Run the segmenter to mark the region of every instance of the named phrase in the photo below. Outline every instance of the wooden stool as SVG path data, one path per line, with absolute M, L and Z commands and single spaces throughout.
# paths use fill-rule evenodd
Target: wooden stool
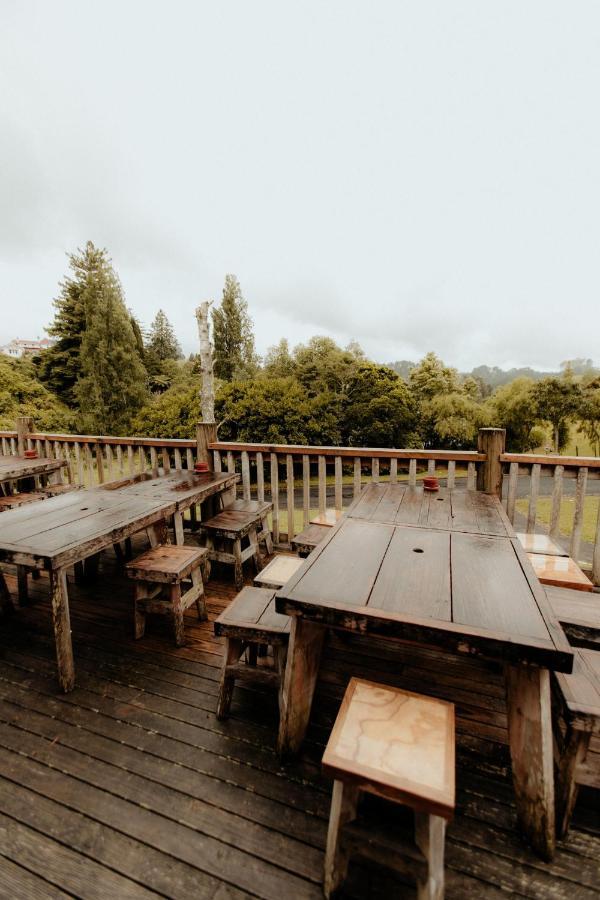
M 235 500 L 215 516 L 200 524 L 205 537 L 208 559 L 234 566 L 235 584 L 238 589 L 243 586 L 243 563 L 249 558 L 253 557 L 257 573 L 262 567 L 259 544 L 264 541 L 269 554 L 273 553 L 273 547 L 267 519 L 272 507 L 270 503 L 248 500 Z M 247 537 L 248 545 L 243 548 L 242 543 Z M 215 548 L 215 541 L 219 546 Z
M 184 611 L 195 603 L 200 621 L 207 618 L 204 596 L 204 588 L 200 568 L 207 555 L 206 550 L 170 545 L 161 545 L 151 549 L 127 564 L 125 568 L 128 576 L 136 581 L 134 601 L 135 639 L 144 636 L 146 613 L 156 613 L 172 615 L 174 621 L 175 643 L 180 647 L 184 642 Z M 182 584 L 183 580 L 191 580 L 191 585 L 182 595 Z
M 257 587 L 268 588 L 276 590 L 284 586 L 303 563 L 302 559 L 296 556 L 278 555 L 266 565 L 254 579 L 254 585 Z
M 591 737 L 600 735 L 600 653 L 596 650 L 580 649 L 576 651 L 572 674 L 556 673 L 553 682 L 553 714 L 552 719 L 555 739 L 554 746 L 558 775 L 556 787 L 557 823 L 557 832 L 559 839 L 567 835 L 580 784 L 600 788 L 600 760 L 597 753 L 588 753 Z
M 350 852 L 357 852 L 402 871 L 416 874 L 419 900 L 438 900 L 444 896 L 444 848 L 446 820 L 452 817 L 455 803 L 455 773 L 454 706 L 450 703 L 355 678 L 351 678 L 323 757 L 323 768 L 334 780 L 325 862 L 324 895 L 329 898 L 346 876 Z M 366 791 L 414 809 L 415 829 L 414 841 L 391 852 L 373 845 L 373 827 L 364 828 L 356 822 L 359 791 Z
M 44 493 L 49 497 L 54 497 L 77 490 L 82 490 L 84 485 L 80 485 L 68 483 L 60 483 L 58 484 L 49 484 L 44 489 Z
M 31 492 L 11 494 L 6 496 L 0 496 L 0 512 L 6 510 L 14 509 L 29 503 L 40 501 L 47 498 L 47 493 L 43 491 L 33 491 Z
M 310 524 L 290 541 L 292 549 L 296 550 L 301 557 L 305 557 L 309 555 L 316 546 L 329 534 L 331 530 L 330 526 L 315 524 Z
M 279 688 L 279 705 L 281 711 L 283 681 L 291 621 L 289 617 L 276 612 L 274 602 L 275 591 L 269 589 L 246 586 L 215 621 L 214 628 L 216 636 L 225 636 L 225 650 L 216 713 L 218 719 L 224 719 L 228 715 L 236 679 L 262 684 L 270 684 Z M 258 648 L 270 646 L 273 650 L 274 668 L 256 665 Z M 248 664 L 241 663 L 240 658 L 248 647 Z
M 340 510 L 329 508 L 323 513 L 320 513 L 312 519 L 310 520 L 310 524 L 319 525 L 330 528 L 334 526 L 344 513 Z
M 586 646 L 591 649 L 600 650 L 600 596 L 595 593 L 577 591 L 570 589 L 547 586 L 545 591 L 555 616 L 562 626 L 570 643 L 579 646 Z
M 543 554 L 555 556 L 569 556 L 568 552 L 552 540 L 548 535 L 531 533 L 516 533 L 516 536 L 525 550 L 529 553 Z
M 539 580 L 544 584 L 584 591 L 593 591 L 593 585 L 574 560 L 569 557 L 535 553 L 528 553 L 527 555 Z

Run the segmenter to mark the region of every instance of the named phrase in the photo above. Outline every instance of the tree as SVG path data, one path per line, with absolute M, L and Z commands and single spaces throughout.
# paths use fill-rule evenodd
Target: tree
M 88 272 L 81 294 L 85 317 L 85 327 L 81 342 L 80 353 L 81 372 L 75 391 L 79 406 L 80 425 L 85 431 L 117 434 L 128 425 L 133 415 L 142 405 L 146 397 L 146 371 L 138 353 L 136 338 L 129 313 L 124 302 L 120 283 L 105 251 L 102 251 L 94 269 Z
M 456 370 L 446 366 L 433 352 L 429 352 L 409 373 L 409 384 L 417 400 L 421 401 L 428 400 L 439 394 L 448 394 L 458 390 L 459 386 L 458 374 Z
M 600 455 L 600 377 L 597 377 L 582 386 L 579 413 L 579 417 L 582 430 L 592 445 L 595 455 Z
M 148 337 L 146 344 L 146 351 L 154 356 L 157 360 L 162 361 L 169 359 L 180 359 L 183 355 L 182 351 L 172 326 L 163 310 L 159 309 L 150 327 Z
M 296 376 L 311 397 L 326 392 L 334 395 L 339 399 L 343 399 L 347 392 L 351 380 L 365 357 L 361 349 L 356 343 L 345 349 L 340 348 L 331 338 L 323 336 L 315 336 L 305 345 L 298 345 L 294 351 L 295 368 Z
M 73 430 L 75 426 L 73 413 L 44 385 L 38 379 L 36 369 L 31 359 L 27 358 L 16 359 L 0 354 L 0 428 L 13 430 L 15 423 L 17 416 L 30 416 L 34 419 L 36 427 L 42 431 L 51 431 L 68 432 Z
M 530 451 L 541 444 L 544 439 L 543 430 L 537 425 L 535 404 L 533 396 L 535 383 L 531 378 L 521 377 L 507 384 L 497 388 L 487 404 L 493 424 L 506 429 L 506 446 L 508 452 L 522 453 Z
M 387 367 L 365 362 L 359 366 L 349 382 L 341 420 L 342 442 L 350 446 L 400 447 L 413 446 L 418 439 L 416 435 L 415 404 L 407 386 L 400 376 Z
M 220 306 L 213 308 L 211 312 L 212 316 L 214 351 L 214 370 L 217 377 L 227 381 L 251 376 L 255 374 L 258 366 L 251 320 L 246 302 L 243 297 L 240 285 L 235 275 L 227 274 Z
M 454 391 L 446 394 L 440 393 L 425 402 L 422 406 L 424 417 L 429 423 L 433 431 L 435 446 L 452 449 L 467 449 L 475 445 L 478 429 L 488 424 L 486 411 L 483 406 L 466 393 L 462 391 Z
M 296 366 L 296 362 L 290 351 L 287 339 L 283 338 L 276 345 L 269 347 L 263 361 L 263 373 L 269 377 L 286 377 L 295 374 Z
M 567 373 L 567 377 L 547 377 L 538 382 L 532 392 L 534 413 L 537 417 L 550 423 L 553 429 L 554 441 L 554 448 L 556 453 L 563 449 L 569 439 L 569 424 L 576 415 L 578 411 L 581 399 L 581 391 L 579 386 Z
M 38 363 L 40 379 L 66 403 L 70 406 L 76 405 L 76 386 L 81 374 L 81 363 L 80 354 L 81 344 L 86 325 L 85 307 L 83 296 L 89 279 L 94 279 L 105 264 L 106 252 L 97 248 L 89 240 L 85 247 L 68 256 L 71 273 L 60 283 L 60 294 L 53 302 L 55 309 L 54 320 L 47 330 L 49 334 L 57 339 L 56 343 L 40 355 Z

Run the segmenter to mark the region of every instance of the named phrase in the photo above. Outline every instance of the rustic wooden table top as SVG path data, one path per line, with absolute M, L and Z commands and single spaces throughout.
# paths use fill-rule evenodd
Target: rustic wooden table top
M 0 560 L 27 563 L 28 559 L 38 563 L 42 561 L 52 568 L 59 568 L 100 550 L 105 546 L 161 520 L 234 484 L 239 476 L 229 473 L 220 474 L 206 473 L 197 474 L 184 471 L 144 481 L 126 480 L 92 489 L 77 491 L 45 500 L 36 506 L 35 514 L 26 506 L 3 513 L 0 519 Z
M 22 457 L 10 455 L 0 455 L 0 482 L 15 481 L 21 479 L 52 473 L 67 465 L 66 460 L 61 460 L 46 458 L 26 459 Z
M 543 590 L 497 498 L 479 492 L 442 490 L 428 494 L 423 488 L 396 484 L 372 484 L 366 487 L 346 514 L 276 597 L 277 610 L 332 626 L 434 644 L 516 663 L 525 662 L 567 672 L 572 668 L 573 654 Z

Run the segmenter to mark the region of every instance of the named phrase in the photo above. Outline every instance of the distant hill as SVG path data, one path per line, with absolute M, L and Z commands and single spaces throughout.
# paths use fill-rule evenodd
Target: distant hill
M 517 378 L 526 377 L 535 381 L 550 376 L 558 376 L 569 364 L 574 374 L 580 375 L 590 371 L 597 371 L 592 360 L 581 358 L 562 363 L 560 371 L 542 371 L 527 367 L 513 368 L 505 370 L 496 366 L 492 367 L 483 365 L 473 368 L 470 372 L 460 373 L 466 376 L 471 376 L 484 383 L 493 389 L 510 382 Z M 401 360 L 385 364 L 404 379 L 408 380 L 410 371 L 417 363 L 407 360 Z

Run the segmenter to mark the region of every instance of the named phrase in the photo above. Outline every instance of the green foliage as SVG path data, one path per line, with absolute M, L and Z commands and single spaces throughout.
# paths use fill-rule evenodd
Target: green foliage
M 158 360 L 163 361 L 169 359 L 180 359 L 183 355 L 179 342 L 177 340 L 173 327 L 162 309 L 159 309 L 150 327 L 146 347 L 146 351 L 155 356 Z
M 445 394 L 439 393 L 422 404 L 423 419 L 429 422 L 434 434 L 434 446 L 451 449 L 467 449 L 475 446 L 478 429 L 489 424 L 485 408 L 468 394 L 463 391 L 458 390 Z
M 497 423 L 506 429 L 506 445 L 508 452 L 527 452 L 540 445 L 540 432 L 536 425 L 534 415 L 534 405 L 532 393 L 535 384 L 531 379 L 523 377 L 498 388 L 488 402 L 490 421 Z
M 341 421 L 342 443 L 349 446 L 404 447 L 417 445 L 415 403 L 405 382 L 397 374 L 387 367 L 365 362 L 358 366 L 348 382 Z
M 581 429 L 594 448 L 594 453 L 600 456 L 600 377 L 596 377 L 583 385 L 581 391 L 581 398 L 578 417 L 580 421 Z
M 50 391 L 39 381 L 36 368 L 29 358 L 15 359 L 0 354 L 0 429 L 13 430 L 17 416 L 32 416 L 37 428 L 43 431 L 69 432 L 75 429 L 74 414 Z
M 459 387 L 459 378 L 456 370 L 446 366 L 433 352 L 429 352 L 409 373 L 409 384 L 417 400 L 422 402 L 431 399 L 440 394 L 448 394 L 456 391 Z
M 263 361 L 263 374 L 269 377 L 287 377 L 296 373 L 296 362 L 290 351 L 287 339 L 282 338 L 277 345 L 272 346 L 268 349 Z
M 245 442 L 316 444 L 338 444 L 340 439 L 338 424 L 340 410 L 330 396 L 322 395 L 309 397 L 301 384 L 291 376 L 225 383 L 216 398 L 216 418 L 220 422 L 219 435 L 225 440 L 237 440 Z
M 155 397 L 142 408 L 134 418 L 131 424 L 132 435 L 154 437 L 185 438 L 194 439 L 196 424 L 201 418 L 200 412 L 199 383 L 193 383 L 186 386 L 182 384 L 176 384 L 160 395 Z
M 554 436 L 554 448 L 557 453 L 568 443 L 569 435 L 569 424 L 578 412 L 581 400 L 581 389 L 567 370 L 563 378 L 549 377 L 537 383 L 532 391 L 532 405 L 536 418 L 549 422 L 553 428 Z
M 356 344 L 351 344 L 347 349 L 342 349 L 330 338 L 322 336 L 315 336 L 305 345 L 299 345 L 294 349 L 295 373 L 297 378 L 311 397 L 328 391 L 342 400 L 347 393 L 350 382 L 364 358 L 362 351 Z
M 214 372 L 217 377 L 227 381 L 248 377 L 256 373 L 258 366 L 258 360 L 255 352 L 252 322 L 248 312 L 247 304 L 242 295 L 240 284 L 234 275 L 226 275 L 221 304 L 212 310 L 213 339 L 214 349 Z
M 68 256 L 71 273 L 61 282 L 59 295 L 53 302 L 55 310 L 54 320 L 47 330 L 49 334 L 58 339 L 53 346 L 42 353 L 39 359 L 39 375 L 41 380 L 69 406 L 76 405 L 76 387 L 81 374 L 81 361 L 80 356 L 81 344 L 86 325 L 84 294 L 88 281 L 93 280 L 105 265 L 106 259 L 105 251 L 97 249 L 92 242 L 88 241 L 85 247 Z
M 80 355 L 81 372 L 75 391 L 79 407 L 79 423 L 83 431 L 110 434 L 123 433 L 129 426 L 132 416 L 142 405 L 146 397 L 146 372 L 138 351 L 138 347 L 130 316 L 123 299 L 121 285 L 106 254 L 103 250 L 94 269 L 88 273 L 81 295 L 85 314 L 85 329 L 81 340 Z

